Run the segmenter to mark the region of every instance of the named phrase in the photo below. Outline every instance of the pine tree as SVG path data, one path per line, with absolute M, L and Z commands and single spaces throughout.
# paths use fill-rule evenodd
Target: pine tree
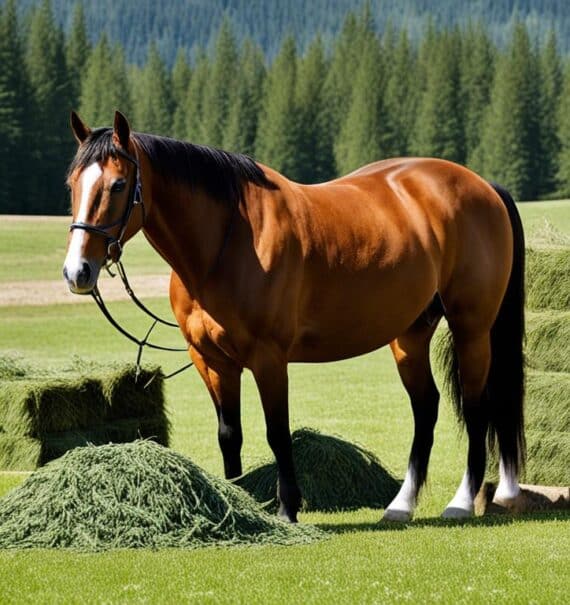
M 474 156 L 475 167 L 484 177 L 498 182 L 507 187 L 515 198 L 525 200 L 534 199 L 537 193 L 539 152 L 538 111 L 538 77 L 537 60 L 532 50 L 527 30 L 522 23 L 517 23 L 509 47 L 499 61 L 491 93 L 491 103 L 486 113 L 480 145 Z
M 350 107 L 336 142 L 335 149 L 336 165 L 341 175 L 368 163 L 382 159 L 385 155 L 386 145 L 382 122 L 383 109 L 382 104 L 382 82 L 380 48 L 377 38 L 370 38 L 367 45 L 362 49 L 361 59 L 354 86 Z
M 334 43 L 332 56 L 324 85 L 324 93 L 326 100 L 324 118 L 326 122 L 326 128 L 333 140 L 333 145 L 337 138 L 342 124 L 345 120 L 350 107 L 355 81 L 362 55 L 362 49 L 370 37 L 374 36 L 373 25 L 369 11 L 359 18 L 352 12 L 345 17 L 342 29 Z
M 558 193 L 564 197 L 570 197 L 570 62 L 567 61 L 563 80 L 562 91 L 560 97 L 560 103 L 558 109 L 558 128 L 557 132 L 560 143 L 560 149 L 558 157 Z
M 227 124 L 224 134 L 223 147 L 228 150 L 254 155 L 258 123 L 261 106 L 263 86 L 266 72 L 263 54 L 260 48 L 254 45 L 250 40 L 246 40 L 243 46 L 240 59 L 237 88 L 228 115 Z
M 112 50 L 109 46 L 106 35 L 103 33 L 90 55 L 87 63 L 82 85 L 80 100 L 80 114 L 87 123 L 98 126 L 110 123 L 115 111 L 119 110 L 128 115 L 132 112 L 132 107 L 129 84 L 123 50 L 117 46 Z
M 298 181 L 308 183 L 325 181 L 335 176 L 335 169 L 332 137 L 325 120 L 325 106 L 326 100 L 323 89 L 327 68 L 324 46 L 321 38 L 318 35 L 299 64 L 297 81 L 296 100 L 298 111 L 299 144 L 298 153 L 299 168 L 297 175 Z
M 77 108 L 79 104 L 81 91 L 81 81 L 84 75 L 89 55 L 91 49 L 87 34 L 83 4 L 77 3 L 75 7 L 71 29 L 67 38 L 65 52 L 66 50 L 66 63 L 70 81 L 72 107 Z
M 67 201 L 62 183 L 62 177 L 73 150 L 73 140 L 69 131 L 68 121 L 71 104 L 71 94 L 65 62 L 63 33 L 55 24 L 49 0 L 45 0 L 33 13 L 30 25 L 26 61 L 34 98 L 35 112 L 35 145 L 34 155 L 38 160 L 35 170 L 35 178 L 37 178 L 38 194 L 32 211 L 36 213 L 57 212 L 64 213 L 67 209 Z
M 386 152 L 389 157 L 403 156 L 409 154 L 410 147 L 419 97 L 416 79 L 416 59 L 409 41 L 407 30 L 403 29 L 391 54 L 391 60 L 387 67 L 386 83 L 384 98 L 385 113 L 382 119 L 382 126 L 386 133 L 387 145 Z
M 412 142 L 413 152 L 418 155 L 443 158 L 458 162 L 464 162 L 464 148 L 459 93 L 459 41 L 457 33 L 446 32 L 439 35 L 431 52 L 426 74 L 426 87 L 419 104 Z
M 543 195 L 553 193 L 556 189 L 558 168 L 557 164 L 560 147 L 557 130 L 557 115 L 562 83 L 562 70 L 560 58 L 557 47 L 556 34 L 552 30 L 540 56 L 539 121 L 540 139 L 539 184 L 539 194 Z
M 184 138 L 196 144 L 204 144 L 207 142 L 203 138 L 201 126 L 204 100 L 204 88 L 208 79 L 210 71 L 210 64 L 208 58 L 203 51 L 197 57 L 191 80 L 190 81 L 182 110 L 184 114 Z
M 15 0 L 8 0 L 5 6 L 0 8 L 0 83 L 0 184 L 0 213 L 28 212 L 30 199 L 33 193 L 30 189 L 30 182 L 26 173 L 29 169 L 30 143 L 31 138 L 30 117 L 33 113 L 30 96 L 31 92 L 24 63 L 23 43 L 20 36 Z
M 216 42 L 216 50 L 214 60 L 212 64 L 210 75 L 205 84 L 204 93 L 204 102 L 202 114 L 202 138 L 209 146 L 222 147 L 230 106 L 233 101 L 233 93 L 235 89 L 238 60 L 236 41 L 228 18 L 224 18 Z
M 484 115 L 489 103 L 494 71 L 495 55 L 496 51 L 487 33 L 480 23 L 476 26 L 469 26 L 463 36 L 461 55 L 461 75 L 460 79 L 461 99 L 464 123 L 465 149 L 466 162 L 470 165 L 475 151 L 479 145 Z
M 297 61 L 296 43 L 290 35 L 284 41 L 280 51 L 268 72 L 258 130 L 258 135 L 256 143 L 256 158 L 283 173 L 290 178 L 295 179 L 298 175 L 298 141 L 297 110 L 295 100 Z
M 154 42 L 149 48 L 147 61 L 140 73 L 140 84 L 134 100 L 134 109 L 136 129 L 160 135 L 171 135 L 173 123 L 173 100 L 171 79 L 167 69 L 159 54 Z
M 172 92 L 174 107 L 175 107 L 173 120 L 172 133 L 175 138 L 183 139 L 185 135 L 185 122 L 184 105 L 192 73 L 192 71 L 186 60 L 186 54 L 181 47 L 178 53 L 172 72 L 171 81 L 172 79 Z

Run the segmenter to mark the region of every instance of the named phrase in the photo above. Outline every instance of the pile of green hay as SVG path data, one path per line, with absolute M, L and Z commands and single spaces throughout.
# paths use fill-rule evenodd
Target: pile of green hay
M 293 454 L 298 482 L 303 496 L 303 511 L 330 511 L 353 510 L 364 507 L 375 508 L 385 508 L 397 494 L 400 484 L 381 464 L 374 454 L 359 446 L 336 437 L 325 435 L 308 428 L 302 428 L 292 433 Z M 270 510 L 276 510 L 278 504 L 276 496 L 277 484 L 277 467 L 274 461 L 253 469 L 235 481 Z
M 534 248 L 527 249 L 526 264 L 526 283 L 527 307 L 534 310 L 549 309 L 567 311 L 570 307 L 570 247 Z
M 168 444 L 169 423 L 165 411 L 162 375 L 159 368 L 144 368 L 135 382 L 135 366 L 127 365 L 113 368 L 75 362 L 72 366 L 58 370 L 42 370 L 23 364 L 15 358 L 0 358 L 0 469 L 32 470 L 72 448 L 89 443 L 127 442 L 139 438 L 155 438 L 159 443 Z M 157 376 L 147 388 L 143 387 L 153 376 Z
M 69 548 L 92 551 L 120 548 L 194 548 L 207 545 L 272 544 L 295 544 L 311 542 L 325 535 L 314 527 L 288 524 L 267 513 L 244 491 L 228 482 L 211 476 L 188 459 L 153 442 L 140 440 L 129 444 L 80 447 L 73 450 L 34 473 L 19 487 L 14 489 L 0 501 L 0 548 Z

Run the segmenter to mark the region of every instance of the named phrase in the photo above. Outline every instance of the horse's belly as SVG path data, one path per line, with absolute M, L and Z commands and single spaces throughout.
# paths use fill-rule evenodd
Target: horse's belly
M 289 360 L 301 362 L 323 362 L 340 360 L 364 354 L 384 346 L 405 332 L 426 307 L 434 293 L 429 291 L 409 290 L 404 298 L 396 293 L 376 292 L 368 286 L 366 296 L 359 297 L 358 292 L 350 294 L 350 290 L 345 291 L 345 296 L 340 300 L 324 296 L 307 307 L 299 319 L 296 337 L 290 351 Z

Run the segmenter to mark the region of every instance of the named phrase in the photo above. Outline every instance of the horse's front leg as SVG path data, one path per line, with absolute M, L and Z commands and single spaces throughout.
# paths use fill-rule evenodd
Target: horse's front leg
M 224 462 L 225 478 L 230 479 L 242 475 L 241 450 L 243 440 L 240 413 L 240 383 L 242 368 L 228 358 L 214 357 L 205 357 L 191 346 L 190 351 L 191 358 L 205 383 L 213 401 L 218 419 L 218 439 Z
M 297 522 L 297 514 L 301 504 L 301 494 L 297 483 L 293 461 L 292 446 L 289 424 L 288 403 L 288 386 L 287 363 L 283 354 L 265 349 L 255 357 L 252 369 L 260 395 L 265 417 L 268 442 L 275 456 L 278 468 L 278 495 L 280 503 L 279 514 L 290 522 Z

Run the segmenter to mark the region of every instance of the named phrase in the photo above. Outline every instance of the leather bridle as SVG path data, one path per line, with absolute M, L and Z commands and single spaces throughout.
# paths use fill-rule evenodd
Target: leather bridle
M 119 262 L 123 249 L 123 240 L 130 218 L 135 207 L 140 205 L 142 214 L 142 219 L 141 226 L 144 226 L 146 215 L 142 192 L 142 185 L 140 177 L 140 166 L 137 158 L 117 147 L 116 153 L 123 157 L 134 165 L 135 169 L 135 182 L 129 193 L 128 202 L 122 215 L 118 220 L 106 225 L 95 225 L 85 222 L 78 221 L 74 222 L 70 225 L 70 231 L 77 229 L 81 229 L 87 232 L 102 236 L 106 238 L 106 255 L 104 263 L 106 267 L 111 262 Z M 119 226 L 118 236 L 111 235 L 110 230 Z

